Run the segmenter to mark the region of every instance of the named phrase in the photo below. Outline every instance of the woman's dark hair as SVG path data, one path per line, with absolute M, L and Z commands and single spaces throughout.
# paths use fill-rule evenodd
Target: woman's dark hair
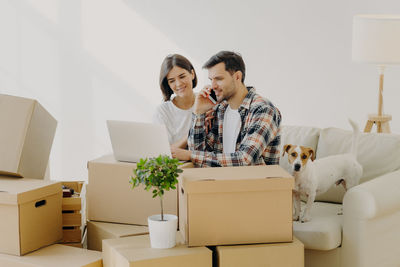
M 243 83 L 245 79 L 245 64 L 240 54 L 234 52 L 228 51 L 220 51 L 209 59 L 203 66 L 204 69 L 208 69 L 218 64 L 223 62 L 225 65 L 225 70 L 231 73 L 232 74 L 237 71 L 241 71 L 242 73 L 242 77 L 241 82 Z
M 173 55 L 168 55 L 164 60 L 161 66 L 160 74 L 159 79 L 160 88 L 162 92 L 164 100 L 165 101 L 169 101 L 171 96 L 173 92 L 168 83 L 167 78 L 168 73 L 170 72 L 173 67 L 177 66 L 186 70 L 187 70 L 190 74 L 193 69 L 194 74 L 194 78 L 192 81 L 192 87 L 195 88 L 197 84 L 197 75 L 194 69 L 194 68 L 189 60 L 183 56 L 178 54 L 171 54 Z

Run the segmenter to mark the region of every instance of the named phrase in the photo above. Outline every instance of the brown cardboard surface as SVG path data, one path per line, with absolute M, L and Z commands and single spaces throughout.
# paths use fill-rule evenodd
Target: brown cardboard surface
M 179 213 L 180 229 L 183 234 L 188 245 L 192 246 L 261 243 L 292 241 L 292 192 L 294 180 L 290 175 L 278 166 L 250 166 L 246 167 L 211 168 L 205 169 L 185 169 L 179 179 Z
M 3 254 L 0 254 L 0 266 L 9 267 L 72 267 L 102 267 L 102 256 L 100 252 L 95 251 L 91 251 L 84 249 L 56 244 L 51 246 L 46 247 L 21 257 Z
M 68 242 L 81 242 L 82 238 L 82 231 L 81 227 L 74 227 L 71 229 L 63 229 L 63 237 L 62 241 L 63 243 Z
M 80 211 L 82 207 L 82 198 L 80 197 L 76 197 L 72 196 L 74 197 L 64 198 L 63 197 L 62 204 L 62 210 L 71 210 Z
M 46 196 L 61 192 L 61 183 L 53 181 L 44 181 L 36 179 L 24 178 L 13 178 L 4 176 L 0 176 L 0 203 L 7 204 L 21 204 L 35 200 L 39 198 L 44 195 Z
M 102 251 L 102 239 L 114 239 L 116 238 L 132 236 L 148 234 L 148 227 L 144 226 L 132 225 L 124 224 L 110 223 L 87 221 L 88 241 L 88 249 Z
M 0 180 L 0 191 L 5 191 L 0 193 L 0 253 L 5 253 L 15 255 L 22 255 L 47 245 L 55 243 L 62 238 L 62 224 L 61 202 L 62 194 L 60 182 L 46 181 L 24 178 L 19 179 L 7 178 L 2 177 Z
M 287 267 L 304 267 L 304 245 L 297 239 L 293 237 L 293 242 L 283 243 L 262 244 L 250 245 L 224 246 L 216 246 L 218 267 L 241 267 L 245 266 L 258 267 L 272 266 Z
M 183 187 L 188 193 L 223 192 L 263 191 L 268 190 L 284 190 L 288 188 L 292 182 L 293 177 L 278 165 L 273 165 L 271 166 L 250 166 L 249 168 L 237 167 L 213 168 L 191 168 L 185 169 L 185 178 L 183 181 Z M 264 179 L 271 179 L 266 184 Z M 246 183 L 243 183 L 243 179 L 246 179 Z M 281 178 L 279 179 L 272 179 L 273 178 Z M 289 178 L 287 179 L 280 179 L 282 178 Z
M 81 219 L 81 214 L 78 210 L 77 212 L 71 213 L 67 213 L 63 212 L 62 215 L 62 223 L 63 227 L 68 226 L 81 226 L 82 222 Z
M 147 225 L 147 217 L 156 214 L 160 214 L 160 202 L 159 198 L 152 198 L 152 191 L 145 191 L 142 185 L 132 190 L 129 181 L 136 164 L 125 162 L 119 162 L 114 159 L 113 155 L 108 155 L 88 162 L 89 182 L 87 197 L 88 203 L 88 220 L 95 221 L 121 223 L 143 225 Z M 164 213 L 177 215 L 177 190 L 165 191 L 163 201 L 164 209 Z
M 0 94 L 0 125 L 2 125 L 2 130 L 0 133 L 0 173 L 4 175 L 12 175 L 40 179 L 44 179 L 50 152 L 56 130 L 57 122 L 36 100 L 8 95 Z
M 182 244 L 181 234 L 177 233 L 177 246 L 169 249 L 151 249 L 150 244 L 149 235 L 144 235 L 114 239 L 103 240 L 103 261 L 105 267 L 126 267 L 130 266 L 141 267 L 159 266 L 168 267 L 212 267 L 212 253 L 209 249 L 202 247 L 189 248 Z

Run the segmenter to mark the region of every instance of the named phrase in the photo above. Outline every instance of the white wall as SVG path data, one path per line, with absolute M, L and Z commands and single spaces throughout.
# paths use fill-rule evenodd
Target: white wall
M 99 0 L 0 0 L 0 92 L 38 99 L 57 119 L 59 123 L 50 161 L 51 179 L 87 179 L 86 162 L 111 151 L 111 147 L 105 123 L 106 119 L 150 121 L 152 112 L 161 99 L 158 83 L 159 66 L 164 57 L 171 53 L 180 53 L 188 57 L 194 64 L 199 76 L 199 89 L 207 80 L 207 73 L 200 67 L 210 56 L 221 50 L 233 50 L 241 53 L 247 65 L 246 84 L 255 86 L 259 93 L 267 97 L 279 107 L 283 115 L 283 124 L 325 127 L 331 126 L 349 129 L 347 118 L 352 117 L 363 128 L 368 113 L 377 112 L 378 76 L 375 66 L 351 62 L 352 16 L 359 13 L 400 13 L 400 0 L 346 0 L 332 1 L 310 0 L 250 1 L 228 0 L 181 1 Z M 400 110 L 397 104 L 400 97 L 400 67 L 387 68 L 385 78 L 384 111 L 393 115 L 392 132 L 400 133 Z

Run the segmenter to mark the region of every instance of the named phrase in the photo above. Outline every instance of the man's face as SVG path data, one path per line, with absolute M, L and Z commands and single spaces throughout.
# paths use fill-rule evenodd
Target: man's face
M 221 102 L 223 100 L 229 100 L 236 92 L 236 82 L 232 74 L 225 70 L 225 63 L 222 62 L 208 69 L 208 76 L 211 82 L 212 89 L 215 91 L 217 98 L 218 102 Z

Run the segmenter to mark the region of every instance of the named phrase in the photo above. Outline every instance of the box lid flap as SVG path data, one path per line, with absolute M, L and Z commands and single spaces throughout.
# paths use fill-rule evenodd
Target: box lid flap
M 61 182 L 51 181 L 45 181 L 36 179 L 22 178 L 11 178 L 0 176 L 0 203 L 7 204 L 20 204 L 24 203 L 45 197 L 51 195 L 55 194 L 62 191 Z
M 178 232 L 176 236 L 176 246 L 172 248 L 166 249 L 155 249 L 151 248 L 149 235 L 141 235 L 121 238 L 115 239 L 107 239 L 103 240 L 103 252 L 105 246 L 111 247 L 126 259 L 130 262 L 136 262 L 150 260 L 160 258 L 174 257 L 187 255 L 200 254 L 206 254 L 211 256 L 211 252 L 208 248 L 204 247 L 194 247 L 188 248 L 185 244 L 184 246 L 183 240 L 179 232 Z
M 5 266 L 29 266 L 52 267 L 57 266 L 61 267 L 66 266 L 94 266 L 92 267 L 102 266 L 102 253 L 97 251 L 93 251 L 59 244 L 55 244 L 38 250 L 28 254 L 24 255 L 23 257 L 3 254 L 0 255 L 0 265 L 4 263 L 8 264 Z
M 294 186 L 294 178 L 287 172 L 278 165 L 264 165 L 260 166 L 223 167 L 213 168 L 205 168 L 185 169 L 180 178 L 182 181 L 182 186 L 187 193 L 200 193 L 225 192 L 254 191 L 277 190 L 285 190 Z M 281 178 L 279 179 L 272 179 L 274 178 Z
M 88 161 L 87 165 L 88 169 L 93 166 L 101 164 L 109 164 L 126 167 L 132 167 L 132 168 L 136 167 L 136 163 L 128 162 L 124 162 L 116 160 L 113 154 L 107 154 L 95 159 Z
M 107 232 L 109 232 L 116 236 L 120 237 L 124 237 L 138 235 L 148 234 L 149 233 L 148 226 L 130 225 L 126 224 L 112 223 L 96 222 L 92 221 L 90 223 L 103 230 Z

